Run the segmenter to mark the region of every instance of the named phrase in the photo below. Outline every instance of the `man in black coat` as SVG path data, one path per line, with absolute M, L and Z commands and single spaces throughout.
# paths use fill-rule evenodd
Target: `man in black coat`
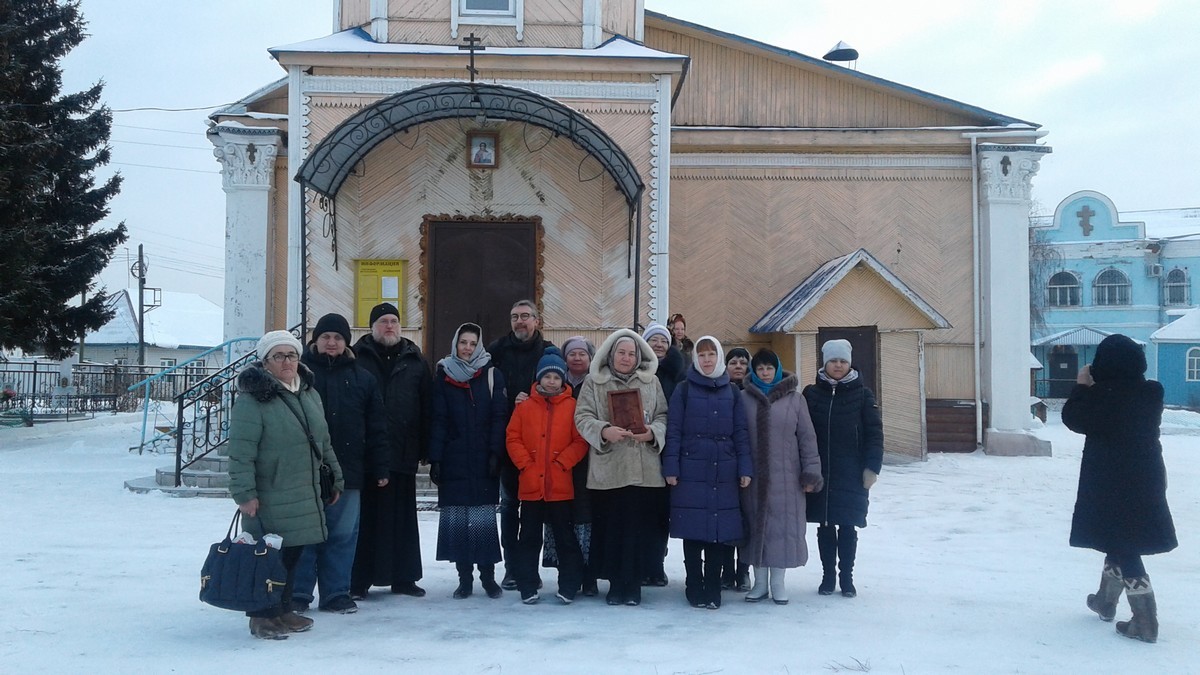
M 388 585 L 393 593 L 422 597 L 426 592 L 415 583 L 423 576 L 416 505 L 416 475 L 419 463 L 427 462 L 427 444 L 429 436 L 431 370 L 420 349 L 410 340 L 401 336 L 401 325 L 397 308 L 388 302 L 373 307 L 370 316 L 372 332 L 359 340 L 353 348 L 362 366 L 374 375 L 382 392 L 389 445 L 389 477 L 386 486 L 368 486 L 363 492 L 361 528 L 352 581 L 351 596 L 364 597 L 371 585 Z
M 305 547 L 297 567 L 294 603 L 307 605 L 312 603 L 314 587 L 319 585 L 321 610 L 345 614 L 357 611 L 357 606 L 350 596 L 351 574 L 359 533 L 362 488 L 369 483 L 381 488 L 389 483 L 386 411 L 375 377 L 359 365 L 350 344 L 351 336 L 348 320 L 337 314 L 327 314 L 319 319 L 301 360 L 314 374 L 314 386 L 321 398 L 332 443 L 344 476 L 345 490 L 338 502 L 324 507 L 329 534 L 325 543 Z
M 511 332 L 488 345 L 493 365 L 502 372 L 507 389 L 509 417 L 516 403 L 527 398 L 535 377 L 538 362 L 544 353 L 545 348 L 553 345 L 542 337 L 539 311 L 533 301 L 525 299 L 515 302 L 510 312 Z M 501 486 L 500 532 L 506 570 L 501 585 L 505 590 L 516 590 L 516 582 L 510 571 L 512 557 L 517 551 L 518 517 L 517 489 L 519 473 L 505 452 L 499 466 Z

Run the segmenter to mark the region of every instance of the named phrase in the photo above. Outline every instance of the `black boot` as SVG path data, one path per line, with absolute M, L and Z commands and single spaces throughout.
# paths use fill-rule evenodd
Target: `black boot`
M 698 556 L 688 557 L 685 552 L 685 596 L 690 606 L 698 608 L 706 607 L 707 601 L 704 586 L 703 564 Z
M 857 532 L 852 526 L 839 527 L 837 539 L 837 548 L 839 571 L 839 582 L 842 596 L 849 598 L 856 597 L 857 593 L 853 581 L 853 569 L 855 561 L 858 537 Z
M 473 569 L 471 563 L 457 563 L 456 567 L 459 579 L 459 584 L 453 593 L 454 599 L 464 599 L 472 595 L 473 591 Z
M 721 588 L 724 590 L 731 590 L 735 588 L 737 583 L 737 571 L 735 563 L 735 547 L 731 546 L 721 548 Z
M 1099 589 L 1096 594 L 1088 594 L 1087 599 L 1087 605 L 1092 611 L 1096 612 L 1103 621 L 1112 621 L 1115 616 L 1118 602 L 1125 587 L 1122 578 L 1120 567 L 1107 561 L 1104 565 Z
M 1116 622 L 1116 631 L 1124 636 L 1150 643 L 1156 643 L 1158 634 L 1158 623 L 1155 596 L 1148 576 L 1137 577 L 1124 579 L 1125 592 L 1132 611 L 1132 618 L 1129 622 L 1122 621 Z
M 502 597 L 503 593 L 502 587 L 495 582 L 495 564 L 480 564 L 478 567 L 480 575 L 481 586 L 489 598 L 496 599 Z
M 706 559 L 704 563 L 704 586 L 705 606 L 709 609 L 719 609 L 721 605 L 722 575 L 722 555 L 711 555 L 711 560 Z M 709 554 L 713 553 L 710 548 Z
M 832 595 L 835 589 L 836 581 L 836 569 L 838 540 L 835 527 L 831 525 L 820 525 L 817 529 L 817 537 L 819 553 L 822 566 L 822 578 L 818 591 L 820 595 Z
M 737 572 L 736 591 L 746 593 L 751 589 L 750 574 L 750 565 L 739 561 L 737 564 Z

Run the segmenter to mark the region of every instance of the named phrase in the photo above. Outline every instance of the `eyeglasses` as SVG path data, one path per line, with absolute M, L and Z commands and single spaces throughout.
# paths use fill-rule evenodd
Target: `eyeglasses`
M 518 314 L 516 312 L 509 317 L 513 321 L 521 320 L 526 321 L 536 318 L 536 315 L 527 312 Z
M 274 363 L 295 362 L 299 359 L 299 355 L 294 352 L 287 352 L 283 353 L 277 353 L 269 357 Z

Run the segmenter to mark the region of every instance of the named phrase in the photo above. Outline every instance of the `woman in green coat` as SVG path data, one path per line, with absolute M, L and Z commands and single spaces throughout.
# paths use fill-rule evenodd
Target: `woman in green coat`
M 328 537 L 318 475 L 323 461 L 332 467 L 336 484 L 330 503 L 336 503 L 344 487 L 342 473 L 331 444 L 320 397 L 312 387 L 313 375 L 298 361 L 303 346 L 287 331 L 270 331 L 258 341 L 257 352 L 261 360 L 250 365 L 238 377 L 239 395 L 233 406 L 229 431 L 230 491 L 242 514 L 243 529 L 258 539 L 269 533 L 282 537 L 282 559 L 288 573 L 281 607 L 272 610 L 250 613 L 250 634 L 263 639 L 285 639 L 288 633 L 308 630 L 314 621 L 293 612 L 291 606 L 295 566 L 305 545 L 321 543 Z

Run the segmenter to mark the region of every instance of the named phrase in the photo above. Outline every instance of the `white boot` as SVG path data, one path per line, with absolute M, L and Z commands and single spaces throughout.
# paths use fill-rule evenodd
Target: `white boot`
M 767 568 L 759 566 L 752 566 L 752 570 L 754 581 L 753 586 L 744 598 L 748 602 L 758 602 L 767 598 L 768 594 L 768 573 Z
M 781 605 L 787 604 L 789 600 L 787 596 L 785 582 L 786 568 L 769 568 L 770 580 L 769 584 L 771 597 L 776 604 Z

